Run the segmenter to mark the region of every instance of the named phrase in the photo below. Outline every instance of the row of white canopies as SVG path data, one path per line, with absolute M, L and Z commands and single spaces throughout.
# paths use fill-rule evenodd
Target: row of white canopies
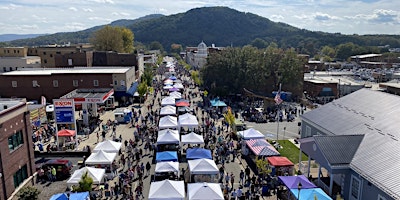
M 93 150 L 91 154 L 85 161 L 85 165 L 91 166 L 98 165 L 109 165 L 111 166 L 117 155 L 120 149 L 121 149 L 122 143 L 116 142 L 110 140 L 106 140 L 97 144 Z M 71 177 L 67 182 L 68 186 L 79 184 L 82 174 L 88 172 L 88 174 L 93 180 L 93 184 L 101 184 L 103 181 L 106 174 L 105 169 L 101 168 L 87 167 L 77 170 L 75 170 Z
M 204 144 L 204 140 L 202 136 L 193 132 L 181 136 L 181 140 L 180 137 L 180 135 L 178 130 L 166 129 L 158 131 L 157 144 L 180 144 L 178 143 L 187 144 Z
M 178 118 L 170 115 L 165 116 L 160 118 L 158 127 L 160 128 L 158 129 L 177 129 L 181 127 L 194 128 L 198 127 L 199 125 L 199 121 L 198 123 L 197 117 L 189 113 L 185 113 L 185 114 L 179 116 Z
M 151 200 L 166 200 L 164 199 L 173 200 L 182 200 L 186 198 L 184 181 L 162 180 L 164 181 L 152 182 L 150 187 L 148 199 Z M 220 185 L 217 183 L 189 183 L 187 186 L 187 199 L 192 200 L 223 200 L 224 198 Z

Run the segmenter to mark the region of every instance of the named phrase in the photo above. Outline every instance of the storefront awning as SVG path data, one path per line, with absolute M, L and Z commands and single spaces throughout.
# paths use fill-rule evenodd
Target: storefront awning
M 126 93 L 133 96 L 134 94 L 137 90 L 138 86 L 138 82 L 134 82 L 136 83 L 133 83 L 131 87 L 130 87 Z

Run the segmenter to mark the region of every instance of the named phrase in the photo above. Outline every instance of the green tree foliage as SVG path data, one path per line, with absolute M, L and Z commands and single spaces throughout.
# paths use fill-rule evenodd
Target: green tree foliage
M 206 66 L 201 69 L 201 75 L 204 87 L 208 89 L 212 94 L 223 95 L 241 93 L 244 88 L 259 92 L 266 94 L 270 94 L 273 90 L 277 90 L 281 82 L 286 88 L 297 89 L 301 94 L 303 78 L 302 72 L 303 64 L 303 60 L 299 58 L 293 49 L 285 50 L 275 48 L 273 44 L 265 49 L 260 49 L 250 46 L 246 46 L 242 48 L 228 48 L 219 52 L 211 53 L 208 58 Z
M 264 177 L 265 176 L 270 173 L 271 173 L 272 170 L 271 169 L 269 166 L 268 160 L 264 158 L 256 158 L 256 161 L 255 161 L 257 169 L 260 175 Z
M 181 54 L 179 53 L 182 52 L 183 49 L 181 44 L 173 44 L 172 43 L 170 52 L 172 53 L 179 54 L 177 55 Z
M 93 178 L 89 176 L 87 170 L 82 176 L 80 181 L 79 182 L 77 186 L 73 186 L 72 189 L 75 192 L 81 192 L 92 191 L 93 179 Z
M 138 86 L 138 89 L 137 90 L 139 94 L 140 102 L 141 103 L 142 101 L 143 96 L 144 98 L 144 94 L 146 94 L 147 90 L 148 87 L 146 82 L 142 81 Z
M 23 188 L 17 193 L 18 199 L 19 200 L 37 200 L 40 193 L 41 193 L 37 188 L 30 186 L 28 186 Z
M 227 123 L 228 123 L 231 128 L 235 127 L 235 116 L 232 112 L 231 108 L 229 106 L 228 109 L 226 113 L 224 114 L 224 118 Z M 235 129 L 231 130 L 235 132 L 236 131 Z
M 253 40 L 250 44 L 250 45 L 259 49 L 262 49 L 267 47 L 268 45 L 266 41 L 260 38 L 257 38 Z
M 133 51 L 133 41 L 134 37 L 132 31 L 126 28 L 120 27 L 105 26 L 105 27 L 95 32 L 92 38 L 91 37 L 91 42 L 94 46 L 96 50 L 101 51 L 114 51 L 122 53 L 132 53 Z
M 152 50 L 160 50 L 162 53 L 164 50 L 163 46 L 160 42 L 156 41 L 152 41 L 149 46 L 149 49 Z
M 200 76 L 199 71 L 193 70 L 194 71 L 190 71 L 191 76 L 195 84 L 199 85 L 203 84 L 202 83 Z
M 152 84 L 154 74 L 153 69 L 152 67 L 146 67 L 144 70 L 144 72 L 142 76 L 141 77 L 141 82 L 144 82 L 147 86 L 151 86 Z

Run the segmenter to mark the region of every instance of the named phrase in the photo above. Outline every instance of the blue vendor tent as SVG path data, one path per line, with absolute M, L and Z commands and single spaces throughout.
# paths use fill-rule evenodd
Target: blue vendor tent
M 157 152 L 156 155 L 156 160 L 157 162 L 168 161 L 178 161 L 178 159 L 177 152 L 173 151 L 166 151 L 162 152 Z
M 211 150 L 206 149 L 202 148 L 188 148 L 186 152 L 186 156 L 187 160 L 198 159 L 204 158 L 208 159 L 212 159 Z
M 70 193 L 70 197 L 69 200 L 88 200 L 90 199 L 89 194 L 89 192 L 81 192 L 77 193 Z
M 53 194 L 55 195 L 51 196 L 50 200 L 68 200 L 68 196 L 64 193 L 60 193 L 56 194 Z
M 325 200 L 332 200 L 332 198 L 325 193 L 321 188 L 312 188 L 308 189 L 302 189 L 301 188 L 300 193 L 298 189 L 290 189 L 291 192 L 296 199 L 301 200 L 308 200 L 312 199 Z M 300 196 L 299 197 L 299 198 L 296 197 Z

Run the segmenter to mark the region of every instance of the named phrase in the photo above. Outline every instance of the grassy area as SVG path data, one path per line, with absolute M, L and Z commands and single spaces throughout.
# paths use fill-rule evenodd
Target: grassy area
M 299 149 L 291 142 L 287 140 L 279 140 L 279 144 L 283 147 L 278 150 L 282 156 L 286 157 L 295 164 L 297 164 L 299 161 Z M 307 161 L 308 159 L 308 158 L 303 152 L 302 154 L 302 161 Z

